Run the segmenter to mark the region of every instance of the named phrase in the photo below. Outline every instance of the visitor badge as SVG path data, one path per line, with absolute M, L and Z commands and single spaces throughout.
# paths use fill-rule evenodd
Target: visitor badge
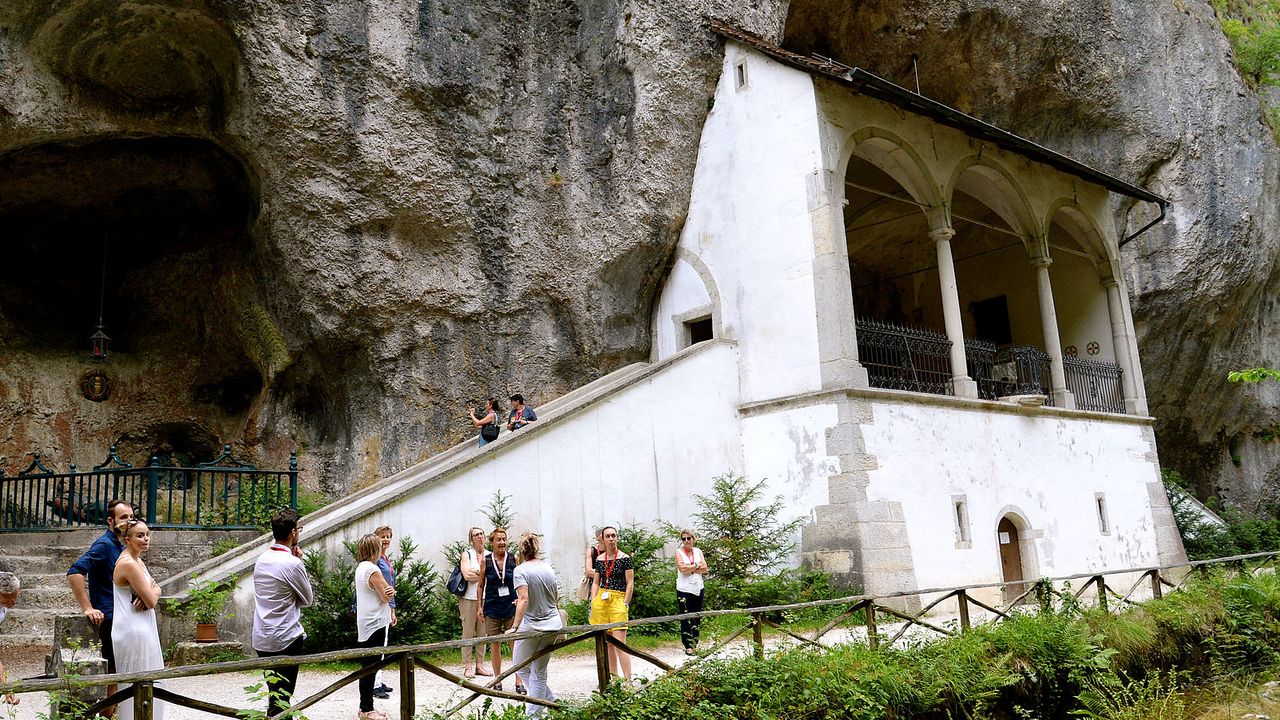
M 610 596 L 610 592 L 608 591 L 602 591 L 600 594 L 600 599 L 603 600 L 608 600 Z
M 498 597 L 507 597 L 510 593 L 510 589 L 505 586 L 500 586 L 498 589 Z

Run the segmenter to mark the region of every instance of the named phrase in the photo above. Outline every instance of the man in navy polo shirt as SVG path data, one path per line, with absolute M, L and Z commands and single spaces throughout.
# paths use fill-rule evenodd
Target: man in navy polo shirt
M 75 562 L 67 572 L 68 581 L 75 597 L 85 615 L 98 629 L 103 657 L 107 660 L 109 673 L 115 673 L 115 660 L 111 638 L 114 603 L 113 586 L 113 571 L 122 549 L 122 544 L 117 534 L 117 528 L 123 529 L 133 517 L 133 508 L 127 501 L 113 500 L 108 503 L 108 530 L 94 542 L 90 549 Z

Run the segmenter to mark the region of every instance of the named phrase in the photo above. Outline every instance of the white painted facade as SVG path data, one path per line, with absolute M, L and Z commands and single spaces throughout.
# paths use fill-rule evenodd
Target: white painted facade
M 537 531 L 566 588 L 577 582 L 590 529 L 601 524 L 687 524 L 714 476 L 730 471 L 768 482 L 769 492 L 783 497 L 787 515 L 807 518 L 796 559 L 875 593 L 1005 580 L 996 525 L 1007 517 L 1017 526 L 1024 578 L 1160 564 L 1184 557 L 1160 479 L 1106 189 L 993 146 L 729 41 L 714 105 L 704 126 L 686 224 L 652 319 L 652 363 L 625 368 L 545 407 L 539 423 L 481 449 L 468 442 L 306 518 L 303 544 L 339 553 L 342 543 L 384 524 L 412 537 L 439 567 L 443 548 L 485 522 L 480 509 L 498 489 L 510 496 L 519 517 L 512 532 Z M 845 225 L 846 171 L 852 159 L 873 164 L 899 183 L 927 221 L 929 242 L 966 244 L 951 228 L 951 197 L 958 191 L 989 206 L 1015 244 L 983 255 L 983 265 L 957 263 L 949 296 L 942 263 L 912 274 L 909 289 L 922 321 L 948 325 L 948 333 L 973 332 L 973 319 L 954 306 L 1004 292 L 1013 330 L 1040 347 L 1051 330 L 1064 346 L 1092 343 L 1124 369 L 1124 414 L 1073 410 L 1068 392 L 1056 408 L 977 398 L 957 372 L 954 396 L 874 388 L 857 352 L 850 247 Z M 245 572 L 263 544 L 243 548 L 192 571 L 207 578 Z M 691 346 L 688 323 L 710 318 L 716 340 Z M 239 603 L 248 608 L 252 578 L 240 580 Z

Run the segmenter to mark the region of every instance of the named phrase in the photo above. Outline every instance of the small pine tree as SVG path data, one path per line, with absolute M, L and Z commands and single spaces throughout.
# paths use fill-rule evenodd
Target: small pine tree
M 805 518 L 782 522 L 778 518 L 784 506 L 780 495 L 771 504 L 761 504 L 766 480 L 753 483 L 731 472 L 714 478 L 712 490 L 709 496 L 694 495 L 702 510 L 693 516 L 700 546 L 708 563 L 707 585 L 714 598 L 713 606 L 730 608 L 755 597 L 751 587 L 770 578 L 770 572 L 783 564 L 795 549 L 794 536 Z
M 504 496 L 500 490 L 496 490 L 489 503 L 484 506 L 481 511 L 489 521 L 492 528 L 503 527 L 510 531 L 515 521 L 517 514 L 508 504 L 511 496 Z

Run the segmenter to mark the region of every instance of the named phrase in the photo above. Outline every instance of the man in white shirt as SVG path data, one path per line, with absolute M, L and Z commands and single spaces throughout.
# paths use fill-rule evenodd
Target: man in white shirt
M 298 513 L 290 508 L 276 512 L 271 521 L 274 542 L 256 561 L 254 569 L 254 585 L 255 607 L 252 637 L 252 645 L 259 657 L 301 655 L 305 633 L 301 621 L 301 609 L 314 604 L 314 595 L 297 541 L 301 530 Z M 296 666 L 274 668 L 274 676 L 270 681 L 271 693 L 267 715 L 272 716 L 288 709 L 288 703 L 296 686 L 298 670 Z

